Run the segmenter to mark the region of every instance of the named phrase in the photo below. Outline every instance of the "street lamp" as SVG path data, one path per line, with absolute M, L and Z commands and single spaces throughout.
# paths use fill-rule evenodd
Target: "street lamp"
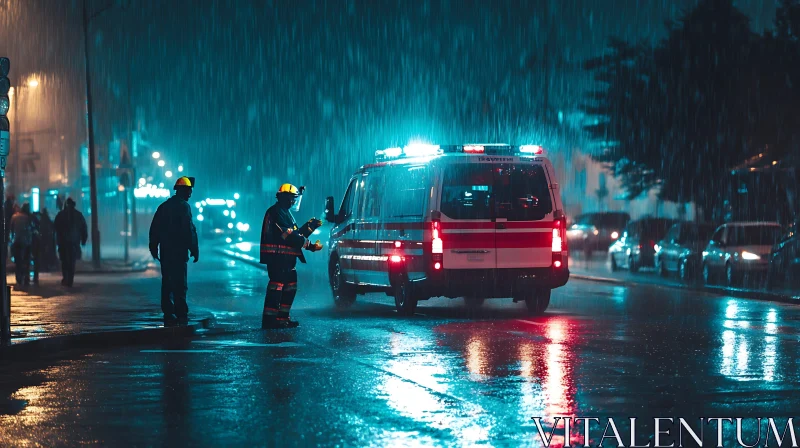
M 35 78 L 32 77 L 25 81 L 20 80 L 15 87 L 11 87 L 9 90 L 9 99 L 13 105 L 14 113 L 14 147 L 17 154 L 15 161 L 15 177 L 14 181 L 18 192 L 22 190 L 21 186 L 22 184 L 20 180 L 21 174 L 21 163 L 19 149 L 20 124 L 19 111 L 19 103 L 21 102 L 23 90 L 32 89 L 36 89 L 39 85 L 39 81 Z
M 159 159 L 160 157 L 160 153 L 156 151 L 152 153 L 152 157 L 155 159 Z
M 158 165 L 160 167 L 164 167 L 166 163 L 165 162 L 164 160 L 159 160 Z
M 169 170 L 165 172 L 165 176 L 168 178 L 171 178 L 173 174 L 171 170 L 170 172 Z

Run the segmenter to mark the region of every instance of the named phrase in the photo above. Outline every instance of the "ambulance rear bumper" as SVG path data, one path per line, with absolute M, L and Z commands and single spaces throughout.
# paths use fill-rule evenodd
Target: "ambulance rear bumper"
M 421 285 L 425 295 L 431 297 L 443 296 L 450 297 L 476 296 L 486 298 L 506 298 L 522 294 L 533 289 L 553 289 L 563 286 L 567 283 L 569 276 L 568 265 L 557 268 L 552 267 L 542 268 L 508 269 L 467 269 L 451 270 L 447 269 L 431 272 Z

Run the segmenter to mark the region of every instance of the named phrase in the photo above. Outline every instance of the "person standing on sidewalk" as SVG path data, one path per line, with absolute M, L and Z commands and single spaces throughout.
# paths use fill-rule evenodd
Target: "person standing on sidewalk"
M 41 215 L 39 212 L 35 212 L 30 215 L 31 217 L 32 236 L 31 257 L 33 272 L 33 284 L 38 286 L 39 280 L 39 274 L 41 266 L 41 250 L 42 244 L 41 221 Z
M 53 225 L 58 248 L 58 252 L 62 267 L 62 278 L 61 285 L 70 287 L 73 286 L 75 271 L 75 267 L 77 260 L 81 258 L 81 245 L 85 245 L 88 239 L 88 229 L 86 221 L 84 217 L 76 208 L 76 204 L 72 198 L 66 198 L 65 207 L 57 214 Z
M 16 211 L 16 205 L 15 201 L 14 196 L 10 194 L 6 196 L 3 207 L 3 212 L 5 221 L 5 236 L 4 234 L 6 249 L 7 247 L 7 258 L 3 261 L 8 264 L 13 256 L 11 248 L 10 231 L 10 222 L 13 215 Z
M 184 325 L 188 323 L 188 306 L 186 298 L 188 288 L 187 281 L 187 264 L 190 253 L 196 264 L 199 259 L 199 252 L 197 232 L 192 220 L 191 208 L 188 202 L 191 196 L 195 181 L 194 177 L 179 177 L 174 187 L 176 194 L 159 206 L 153 218 L 149 233 L 149 248 L 153 258 L 160 261 L 162 274 L 161 303 L 165 326 L 169 326 L 177 324 Z
M 15 262 L 15 267 L 16 285 L 20 287 L 30 285 L 30 274 L 31 252 L 32 247 L 34 230 L 30 212 L 30 206 L 27 202 L 22 205 L 21 210 L 13 215 L 9 225 L 11 234 L 12 246 L 12 252 Z
M 39 215 L 39 222 L 41 238 L 41 249 L 40 253 L 41 261 L 41 271 L 46 272 L 50 272 L 57 263 L 57 259 L 55 250 L 53 221 L 52 221 L 46 208 L 42 208 L 41 212 Z

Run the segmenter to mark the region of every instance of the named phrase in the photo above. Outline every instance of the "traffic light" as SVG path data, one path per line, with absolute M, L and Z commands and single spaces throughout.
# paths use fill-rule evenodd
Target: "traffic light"
M 10 68 L 10 59 L 1 56 L 0 61 L 0 178 L 5 176 L 6 164 L 10 149 L 9 145 L 10 135 L 10 125 L 7 116 L 10 106 L 10 100 L 8 95 L 10 88 L 10 82 L 8 75 Z

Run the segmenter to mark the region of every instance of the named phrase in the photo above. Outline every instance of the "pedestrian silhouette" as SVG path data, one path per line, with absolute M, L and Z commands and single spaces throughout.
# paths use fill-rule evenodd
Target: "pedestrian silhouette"
M 81 258 L 81 246 L 86 244 L 88 237 L 88 230 L 85 218 L 76 208 L 76 204 L 72 198 L 66 198 L 64 209 L 57 214 L 54 223 L 54 229 L 58 252 L 62 267 L 62 280 L 61 284 L 69 287 L 73 286 L 76 262 Z

